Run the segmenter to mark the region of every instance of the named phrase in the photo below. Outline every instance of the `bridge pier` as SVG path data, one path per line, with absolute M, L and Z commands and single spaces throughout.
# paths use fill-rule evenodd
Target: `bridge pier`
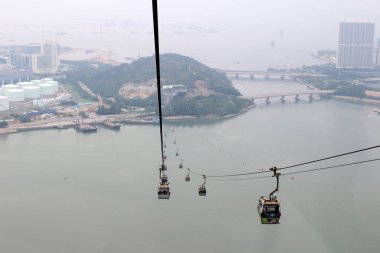
M 284 75 L 281 75 L 281 80 L 284 80 L 285 79 Z
M 267 97 L 265 101 L 266 105 L 268 105 L 272 102 L 270 102 L 270 97 Z
M 300 100 L 299 95 L 296 95 L 295 97 L 295 101 L 297 104 Z
M 285 103 L 286 102 L 285 97 L 286 96 L 281 96 L 281 100 L 280 98 L 281 103 Z
M 269 75 L 265 75 L 265 79 L 268 80 L 269 80 Z
M 253 79 L 251 80 L 255 79 L 254 76 L 255 75 L 250 75 L 250 79 Z
M 237 72 L 235 75 L 236 80 L 237 79 L 239 79 L 239 74 Z
M 309 97 L 309 102 L 312 102 L 314 99 L 313 94 L 310 94 Z

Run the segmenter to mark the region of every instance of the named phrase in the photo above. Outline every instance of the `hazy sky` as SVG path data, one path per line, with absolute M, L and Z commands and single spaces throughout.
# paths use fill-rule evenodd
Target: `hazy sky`
M 338 38 L 338 32 L 339 22 L 343 20 L 370 20 L 376 23 L 376 37 L 380 37 L 380 0 L 227 0 L 158 0 L 161 37 L 161 52 L 176 52 L 194 57 L 215 66 L 221 62 L 232 63 L 240 62 L 240 66 L 247 68 L 258 65 L 273 66 L 273 62 L 281 62 L 281 65 L 288 64 L 308 64 L 305 59 L 296 59 L 296 56 L 308 56 L 317 50 L 324 49 L 336 49 Z M 19 40 L 24 37 L 27 42 L 49 39 L 65 45 L 75 46 L 98 47 L 115 50 L 121 48 L 125 50 L 124 55 L 133 56 L 140 55 L 151 55 L 153 51 L 152 36 L 150 32 L 152 28 L 152 11 L 151 0 L 13 0 L 3 0 L 1 8 L 2 12 L 2 22 L 11 28 L 15 25 L 28 25 L 32 27 L 28 32 L 35 31 L 36 36 L 18 34 L 11 39 Z M 95 39 L 81 33 L 81 29 L 101 29 L 106 22 L 78 22 L 78 19 L 117 19 L 119 25 L 126 21 L 130 24 L 136 25 L 140 35 L 131 35 L 132 27 L 122 33 L 112 33 L 112 27 L 103 40 L 94 45 Z M 220 31 L 218 34 L 197 36 L 185 29 L 185 35 L 173 35 L 173 32 L 181 31 L 181 26 L 195 25 L 203 28 Z M 257 56 L 264 48 L 268 48 L 272 41 L 276 41 L 276 50 L 263 53 L 257 60 L 245 61 L 242 56 L 248 52 Z M 47 30 L 56 30 L 61 29 L 67 31 L 73 41 L 65 41 L 66 36 L 54 37 L 54 33 L 44 33 L 40 31 Z M 284 32 L 284 36 L 280 37 L 279 32 L 281 28 Z M 263 62 L 270 58 L 272 62 Z M 145 38 L 143 34 L 148 34 Z
M 313 24 L 326 24 L 336 22 L 343 19 L 370 19 L 376 21 L 380 20 L 380 0 L 340 0 L 336 1 L 328 0 L 231 0 L 159 0 L 159 9 L 162 20 L 172 20 L 184 22 L 220 22 L 232 24 L 238 24 L 250 22 L 282 22 L 298 24 L 308 23 Z M 145 0 L 32 0 L 2 1 L 2 16 L 6 18 L 26 19 L 77 18 L 110 18 L 143 19 L 149 19 L 151 11 L 151 0 Z

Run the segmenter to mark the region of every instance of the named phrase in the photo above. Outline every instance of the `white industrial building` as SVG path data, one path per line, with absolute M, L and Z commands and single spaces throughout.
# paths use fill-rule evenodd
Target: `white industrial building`
M 31 80 L 30 82 L 34 85 L 36 86 L 42 83 L 42 81 L 40 80 Z
M 52 78 L 45 78 L 41 80 L 32 80 L 29 82 L 20 82 L 16 84 L 9 84 L 0 86 L 0 111 L 5 111 L 9 110 L 9 102 L 21 102 L 26 100 L 24 99 L 33 99 L 33 106 L 43 106 L 51 102 L 64 98 L 61 96 L 57 97 L 59 98 L 42 99 L 43 96 L 54 96 L 58 91 L 58 82 L 53 80 Z M 39 100 L 37 99 L 42 98 Z
M 1 86 L 3 91 L 3 93 L 8 90 L 14 89 L 18 89 L 18 85 L 10 84 L 6 84 L 8 85 L 3 85 Z
M 56 84 L 50 83 L 42 83 L 38 86 L 41 88 L 42 94 L 44 96 L 51 96 L 55 94 L 58 90 L 58 86 Z
M 9 98 L 4 96 L 0 96 L 0 111 L 8 111 L 9 109 Z
M 25 100 L 25 94 L 24 90 L 20 89 L 8 89 L 10 90 L 5 90 L 4 93 L 5 96 L 8 97 L 10 102 L 21 102 Z
M 29 86 L 24 88 L 25 94 L 25 98 L 30 99 L 40 98 L 41 96 L 41 88 L 36 86 Z
M 17 83 L 18 88 L 22 89 L 29 86 L 33 86 L 34 85 L 30 82 L 21 82 Z

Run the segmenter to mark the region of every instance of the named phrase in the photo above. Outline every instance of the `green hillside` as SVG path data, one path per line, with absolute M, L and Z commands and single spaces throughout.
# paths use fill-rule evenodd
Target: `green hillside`
M 224 73 L 220 73 L 189 57 L 176 54 L 163 54 L 160 56 L 161 78 L 162 85 L 184 85 L 192 92 L 192 96 L 177 97 L 171 106 L 165 108 L 167 113 L 171 115 L 195 115 L 199 116 L 214 115 L 222 116 L 238 112 L 248 105 L 248 101 L 237 98 L 241 94 L 233 87 L 231 82 Z M 105 67 L 97 68 L 90 65 L 78 68 L 66 74 L 67 79 L 71 81 L 81 81 L 90 87 L 95 93 L 100 95 L 105 98 L 112 98 L 122 99 L 119 94 L 119 91 L 125 83 L 130 83 L 143 86 L 148 82 L 156 79 L 155 62 L 155 58 L 153 56 L 141 58 L 129 64 L 123 64 L 109 68 Z M 124 103 L 128 105 L 147 105 L 154 106 L 157 94 L 154 93 L 146 99 L 124 99 Z M 201 94 L 197 95 L 197 86 L 200 82 L 207 91 L 207 94 Z M 193 110 L 183 110 L 179 108 L 185 108 L 184 103 L 188 105 L 193 105 Z

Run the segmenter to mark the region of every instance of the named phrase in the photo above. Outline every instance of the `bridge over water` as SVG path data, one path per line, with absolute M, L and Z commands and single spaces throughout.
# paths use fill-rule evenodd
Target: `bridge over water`
M 297 77 L 311 77 L 324 78 L 328 77 L 327 75 L 311 73 L 302 72 L 288 71 L 267 71 L 247 70 L 236 70 L 216 69 L 216 71 L 227 74 L 232 74 L 236 76 L 238 79 L 239 75 L 247 75 L 251 77 L 252 78 L 254 78 L 254 76 L 265 76 L 268 80 L 270 76 L 280 76 L 283 80 L 285 76 L 294 78 Z
M 294 96 L 295 103 L 300 101 L 300 96 L 304 95 L 308 95 L 309 100 L 310 102 L 314 100 L 314 95 L 319 95 L 321 98 L 326 97 L 334 92 L 333 90 L 319 90 L 317 91 L 312 91 L 292 92 L 285 92 L 273 93 L 261 94 L 249 96 L 243 96 L 240 98 L 248 99 L 252 101 L 252 102 L 256 99 L 265 99 L 266 104 L 270 104 L 270 98 L 278 97 L 282 98 L 279 100 L 283 103 L 286 101 L 284 97 L 290 96 Z

